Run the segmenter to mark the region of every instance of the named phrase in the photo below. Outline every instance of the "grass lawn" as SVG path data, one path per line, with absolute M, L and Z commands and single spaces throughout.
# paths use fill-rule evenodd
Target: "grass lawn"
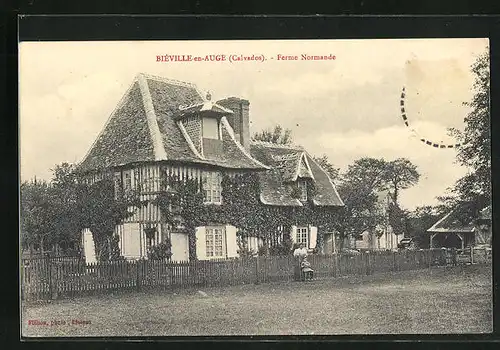
M 485 333 L 492 332 L 492 279 L 491 266 L 464 266 L 451 268 L 437 268 L 433 270 L 411 271 L 380 275 L 321 280 L 305 283 L 296 282 L 252 285 L 204 289 L 206 297 L 196 289 L 173 292 L 161 291 L 124 293 L 111 295 L 90 296 L 42 303 L 22 304 L 22 331 L 24 336 L 137 336 L 204 335 L 247 335 L 354 334 Z M 29 320 L 46 321 L 48 325 L 28 325 Z M 50 325 L 53 320 L 66 323 Z M 71 324 L 72 320 L 78 320 L 80 324 Z

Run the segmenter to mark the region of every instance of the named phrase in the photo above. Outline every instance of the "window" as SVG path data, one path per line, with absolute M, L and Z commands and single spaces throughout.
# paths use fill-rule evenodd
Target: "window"
M 154 188 L 155 179 L 152 174 L 147 174 L 145 175 L 147 176 L 143 177 L 141 185 L 143 193 L 144 192 L 151 192 L 155 189 Z
M 306 227 L 298 227 L 297 229 L 296 240 L 297 244 L 304 243 L 304 244 L 306 248 L 309 247 L 308 242 L 308 228 Z
M 131 172 L 129 171 L 125 171 L 123 174 L 123 183 L 124 191 L 127 192 L 131 190 L 132 189 L 132 185 Z
M 202 124 L 203 138 L 215 139 L 220 140 L 219 123 L 218 119 L 214 118 L 204 117 L 202 120 Z
M 206 227 L 206 256 L 209 258 L 225 258 L 224 230 L 222 227 Z
M 303 201 L 307 201 L 307 184 L 306 180 L 302 179 L 299 179 L 298 182 L 298 186 L 300 193 L 300 200 Z
M 121 194 L 123 189 L 122 190 L 121 174 L 118 172 L 114 174 L 114 181 L 115 195 L 115 199 L 117 199 L 120 195 Z
M 220 204 L 221 202 L 221 192 L 222 188 L 221 181 L 221 176 L 219 172 L 205 172 L 203 175 L 203 188 L 205 195 L 205 203 L 209 203 Z

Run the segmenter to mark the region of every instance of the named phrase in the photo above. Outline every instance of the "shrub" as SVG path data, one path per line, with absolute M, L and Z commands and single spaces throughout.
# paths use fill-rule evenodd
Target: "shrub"
M 148 259 L 153 260 L 159 260 L 170 259 L 172 255 L 171 248 L 171 243 L 168 239 L 166 242 L 163 242 L 157 245 L 149 247 L 148 252 Z
M 269 248 L 269 254 L 273 256 L 283 256 L 291 254 L 292 250 L 291 242 L 285 241 L 277 245 L 273 245 L 273 246 Z

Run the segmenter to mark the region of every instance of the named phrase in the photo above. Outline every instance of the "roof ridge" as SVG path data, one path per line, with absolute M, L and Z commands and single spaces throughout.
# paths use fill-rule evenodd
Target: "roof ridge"
M 298 160 L 298 165 L 296 175 L 296 177 L 297 179 L 300 173 L 300 170 L 302 166 L 302 162 L 304 162 L 305 163 L 307 172 L 310 174 L 312 179 L 315 180 L 314 176 L 310 167 L 309 163 L 307 159 L 306 152 L 302 152 Z
M 174 79 L 163 77 L 146 73 L 138 73 L 138 76 L 141 76 L 147 79 L 151 79 L 157 81 L 168 83 L 174 85 L 180 86 L 191 87 L 197 89 L 197 88 L 196 84 L 190 82 L 182 81 Z
M 299 145 L 288 145 L 278 144 L 266 141 L 256 140 L 250 140 L 251 144 L 258 145 L 266 146 L 276 148 L 287 149 L 301 151 L 305 151 L 304 147 Z
M 168 159 L 164 145 L 162 139 L 162 134 L 159 128 L 157 118 L 148 84 L 144 75 L 138 75 L 138 82 L 142 99 L 143 105 L 145 110 L 146 118 L 150 136 L 152 140 L 154 153 L 156 160 L 164 160 Z

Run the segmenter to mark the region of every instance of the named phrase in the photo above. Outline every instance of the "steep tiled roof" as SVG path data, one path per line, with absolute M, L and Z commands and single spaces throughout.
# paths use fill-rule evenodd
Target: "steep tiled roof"
M 150 161 L 155 159 L 154 149 L 146 118 L 146 115 L 138 82 L 134 82 L 123 98 L 103 129 L 83 161 L 79 166 L 80 170 L 94 169 L 98 169 L 112 165 L 118 165 L 141 161 Z
M 267 168 L 255 159 L 237 142 L 227 121 L 222 116 L 222 153 L 216 157 L 205 157 L 198 152 L 185 132 L 173 116 L 178 114 L 181 106 L 199 106 L 201 110 L 208 105 L 195 85 L 163 78 L 139 74 L 117 108 L 113 112 L 100 135 L 78 167 L 80 171 L 86 171 L 144 161 L 154 161 L 169 160 L 211 165 L 236 169 L 248 169 L 263 170 Z M 229 110 L 216 106 L 214 111 L 229 114 Z
M 313 176 L 317 194 L 313 200 L 313 204 L 324 206 L 342 206 L 343 204 L 334 185 L 326 173 L 301 147 L 285 146 L 262 142 L 253 142 L 251 145 L 251 152 L 252 156 L 272 168 L 265 172 L 259 173 L 261 189 L 261 199 L 264 204 L 283 206 L 301 206 L 302 204 L 299 200 L 293 197 L 289 186 L 290 182 L 295 181 L 300 174 L 300 170 L 301 162 L 304 161 L 309 167 L 308 177 Z

